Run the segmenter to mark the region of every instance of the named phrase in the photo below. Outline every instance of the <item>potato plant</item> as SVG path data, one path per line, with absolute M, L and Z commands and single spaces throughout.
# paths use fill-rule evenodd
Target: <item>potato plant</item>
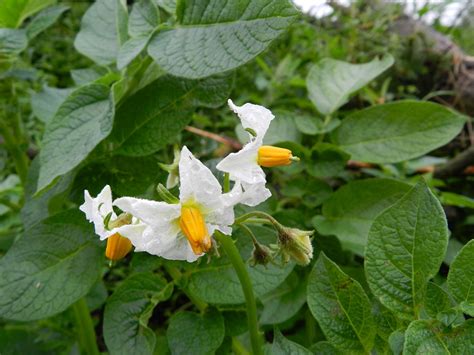
M 0 124 L 2 168 L 0 194 L 0 354 L 169 354 L 470 354 L 474 353 L 474 242 L 462 232 L 472 223 L 470 189 L 462 190 L 472 179 L 469 165 L 460 173 L 444 174 L 466 161 L 466 153 L 450 147 L 471 128 L 468 110 L 432 100 L 437 94 L 423 96 L 404 81 L 404 58 L 391 41 L 382 47 L 392 16 L 369 12 L 349 21 L 342 8 L 338 19 L 354 26 L 368 26 L 375 41 L 371 45 L 366 38 L 346 40 L 343 26 L 339 37 L 333 37 L 334 28 L 318 27 L 288 0 L 213 1 L 209 0 L 99 0 L 88 3 L 61 3 L 51 0 L 5 0 L 0 3 Z

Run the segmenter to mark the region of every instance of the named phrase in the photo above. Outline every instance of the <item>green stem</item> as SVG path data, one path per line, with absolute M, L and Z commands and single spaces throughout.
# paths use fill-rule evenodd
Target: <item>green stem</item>
M 273 225 L 273 223 L 266 219 L 262 218 L 249 218 L 245 220 L 245 224 L 260 224 Z
M 323 128 L 326 128 L 327 126 L 330 122 L 332 118 L 332 116 L 330 115 L 326 115 L 323 124 Z M 322 133 L 318 138 L 317 143 L 321 143 L 323 142 L 325 137 L 325 133 Z
M 230 174 L 225 172 L 224 177 L 223 192 L 226 193 L 230 191 Z
M 280 223 L 274 218 L 270 215 L 264 212 L 260 211 L 253 211 L 248 213 L 247 213 L 235 219 L 234 224 L 240 224 L 245 222 L 249 220 L 252 221 L 254 216 L 255 217 L 264 219 L 268 221 L 278 230 L 282 227 Z
M 208 307 L 207 303 L 206 303 L 196 296 L 186 287 L 185 286 L 182 281 L 182 273 L 175 267 L 165 265 L 165 268 L 168 273 L 172 278 L 175 283 L 189 299 L 198 309 L 200 312 L 204 312 L 207 308 Z
M 232 337 L 232 348 L 233 352 L 237 355 L 250 355 L 250 354 L 245 348 L 242 344 L 236 337 Z
M 14 162 L 16 171 L 19 177 L 23 186 L 25 186 L 27 177 L 28 170 L 29 160 L 25 152 L 22 151 L 19 143 L 10 130 L 6 125 L 2 124 L 0 126 L 0 133 L 3 137 L 5 142 L 6 147 L 9 152 L 11 157 Z
M 80 349 L 83 354 L 94 355 L 99 355 L 100 353 L 98 349 L 95 332 L 93 324 L 85 298 L 82 298 L 72 306 L 74 313 L 76 325 L 76 332 L 78 336 L 78 340 Z
M 306 308 L 305 319 L 306 329 L 307 337 L 306 335 L 307 341 L 308 348 L 313 343 L 316 337 L 316 322 L 313 316 L 308 308 L 307 310 Z
M 237 274 L 245 297 L 249 330 L 253 353 L 255 355 L 262 355 L 261 337 L 258 324 L 256 300 L 254 294 L 250 278 L 245 265 L 232 239 L 217 230 L 214 235 L 226 253 L 230 260 Z

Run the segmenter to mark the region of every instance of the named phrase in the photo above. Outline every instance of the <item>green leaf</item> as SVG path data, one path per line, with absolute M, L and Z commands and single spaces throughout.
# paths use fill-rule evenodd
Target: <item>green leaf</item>
M 127 99 L 117 112 L 114 129 L 110 138 L 114 142 L 117 152 L 124 155 L 134 156 L 147 155 L 154 152 L 167 144 L 175 141 L 176 136 L 190 121 L 192 108 L 196 106 L 216 107 L 222 104 L 228 97 L 232 83 L 227 76 L 214 77 L 203 80 L 183 80 L 168 76 L 163 76 Z
M 343 353 L 333 346 L 330 342 L 326 341 L 319 341 L 311 346 L 310 349 L 311 350 L 313 354 L 324 355 L 342 355 Z
M 68 193 L 75 176 L 75 172 L 73 171 L 60 177 L 55 185 L 50 189 L 39 196 L 34 196 L 37 188 L 37 181 L 39 173 L 40 165 L 39 157 L 36 157 L 33 161 L 29 168 L 25 190 L 25 203 L 21 210 L 21 219 L 24 225 L 25 229 L 28 229 L 37 223 L 50 216 L 63 211 L 68 201 L 66 197 Z
M 333 130 L 339 126 L 341 122 L 338 118 L 334 118 L 326 124 L 323 120 L 319 118 L 306 115 L 299 115 L 295 117 L 295 124 L 299 131 L 305 134 L 312 135 L 327 133 Z
M 4 27 L 15 28 L 19 27 L 26 18 L 41 10 L 46 7 L 50 6 L 56 2 L 55 0 L 2 0 L 0 3 L 0 27 Z
M 157 3 L 159 7 L 160 7 L 164 10 L 170 14 L 174 15 L 176 11 L 177 1 L 178 0 L 156 0 Z
M 436 319 L 442 323 L 445 327 L 456 327 L 463 324 L 465 320 L 463 313 L 460 308 L 455 307 L 457 308 L 451 308 L 447 310 L 441 312 L 437 314 Z
M 351 159 L 375 163 L 395 163 L 421 156 L 451 141 L 462 129 L 466 121 L 466 117 L 441 105 L 429 102 L 420 102 L 407 100 L 374 106 L 354 113 L 343 120 L 339 128 L 334 131 L 334 140 L 343 149 L 352 155 Z
M 198 297 L 206 302 L 214 304 L 240 304 L 245 302 L 242 288 L 234 269 L 225 255 L 218 259 L 214 259 L 204 267 L 200 267 L 190 271 L 189 286 L 190 290 Z M 269 265 L 265 266 L 259 265 L 252 267 L 247 264 L 247 268 L 251 279 L 255 294 L 260 297 L 268 293 L 278 287 L 287 277 L 292 271 L 294 264 L 289 263 L 284 266 Z M 253 246 L 251 242 L 250 237 L 241 230 L 236 230 L 234 234 L 237 246 L 244 260 L 248 260 L 250 258 Z M 267 244 L 276 243 L 276 235 L 273 230 L 263 227 L 254 227 L 252 229 L 260 243 Z
M 39 34 L 54 24 L 64 12 L 68 10 L 69 6 L 59 5 L 58 6 L 50 7 L 44 10 L 34 17 L 31 21 L 26 27 L 26 31 L 28 39 L 31 40 Z
M 107 65 L 115 62 L 121 44 L 123 39 L 123 25 L 124 11 L 126 12 L 126 6 L 123 0 L 98 0 L 92 4 L 83 17 L 81 23 L 81 29 L 77 35 L 74 44 L 75 47 L 79 52 L 88 57 L 98 64 L 103 65 Z
M 318 110 L 324 115 L 330 115 L 347 102 L 350 94 L 354 93 L 363 87 L 393 65 L 395 59 L 390 55 L 386 55 L 380 60 L 377 58 L 370 62 L 362 64 L 353 64 L 328 58 L 323 59 L 311 68 L 306 79 L 306 82 L 310 99 Z
M 105 303 L 107 299 L 108 295 L 107 289 L 103 280 L 99 279 L 91 288 L 89 292 L 86 296 L 86 300 L 88 308 L 91 312 L 97 310 L 102 307 Z
M 133 4 L 132 10 L 130 14 L 128 25 L 128 33 L 132 38 L 137 37 L 148 36 L 152 32 L 153 32 L 158 25 L 160 21 L 160 17 L 158 8 L 154 0 L 140 0 Z
M 376 330 L 377 336 L 381 339 L 386 342 L 388 341 L 390 335 L 396 330 L 398 326 L 398 322 L 396 317 L 392 312 L 388 310 L 377 302 L 375 304 L 375 312 L 373 312 L 376 323 Z M 366 280 L 363 281 L 366 283 Z
M 151 41 L 148 50 L 149 54 L 165 71 L 177 76 L 191 78 L 201 78 L 233 69 L 245 64 L 266 49 L 271 42 L 282 33 L 295 18 L 297 13 L 292 4 L 287 0 L 261 0 L 257 2 L 225 2 L 202 0 L 192 0 L 181 3 L 177 10 L 177 17 L 179 25 L 173 29 L 157 33 Z
M 115 156 L 113 159 L 92 163 L 79 171 L 75 180 L 74 190 L 82 191 L 87 188 L 93 196 L 98 194 L 106 184 L 110 185 L 112 190 L 116 196 L 146 196 L 147 192 L 153 191 L 156 186 L 157 181 L 165 181 L 167 174 L 158 167 L 156 158 L 151 156 L 143 157 L 133 157 Z
M 60 107 L 55 116 L 48 124 L 43 139 L 43 148 L 40 153 L 41 165 L 37 191 L 41 191 L 50 184 L 58 177 L 68 172 L 74 168 L 111 132 L 114 114 L 114 103 L 108 87 L 100 84 L 89 84 L 78 89 L 69 96 Z
M 389 345 L 390 349 L 394 355 L 401 355 L 403 350 L 405 339 L 405 331 L 402 329 L 398 329 L 391 334 L 388 340 Z
M 440 196 L 440 200 L 442 204 L 464 208 L 469 208 L 474 209 L 474 199 L 470 198 L 466 196 L 450 192 L 442 192 Z
M 36 331 L 33 327 L 29 328 L 25 327 L 18 327 L 18 330 L 14 325 L 10 328 L 7 326 L 0 330 L 0 353 L 3 355 L 15 355 L 19 354 L 38 355 L 49 355 L 52 353 L 51 348 L 52 343 L 50 339 L 45 339 L 46 337 L 41 333 L 45 329 L 40 329 Z
M 227 311 L 223 311 L 221 314 L 223 315 L 224 319 L 226 335 L 229 336 L 237 336 L 242 334 L 248 331 L 248 324 L 247 315 L 245 309 L 238 311 L 232 311 L 234 310 Z
M 190 312 L 181 312 L 176 314 L 171 317 L 167 333 L 168 342 L 172 355 L 214 354 L 224 340 L 225 331 L 224 326 L 224 320 L 221 314 L 215 310 L 201 315 Z
M 87 294 L 89 290 L 99 277 L 102 259 L 101 251 L 95 243 L 95 237 L 89 228 L 85 228 L 74 224 L 54 223 L 47 220 L 43 224 L 38 224 L 26 231 L 23 235 L 0 261 L 0 316 L 7 319 L 23 321 L 28 321 L 45 318 L 63 311 L 76 301 Z
M 284 355 L 288 354 L 295 355 L 311 355 L 312 353 L 311 351 L 296 343 L 289 340 L 284 337 L 278 329 L 275 329 L 273 343 L 268 353 L 272 355 Z
M 134 274 L 128 278 L 115 290 L 113 294 L 108 300 L 105 308 L 103 329 L 104 333 L 104 339 L 110 354 L 153 354 L 153 350 L 155 346 L 155 334 L 147 325 L 148 321 L 152 314 L 153 310 L 158 303 L 166 300 L 171 296 L 173 289 L 173 284 L 168 282 L 158 275 L 149 272 Z
M 332 187 L 323 180 L 313 179 L 309 185 L 306 177 L 298 177 L 292 180 L 286 181 L 286 185 L 282 186 L 280 191 L 284 197 L 290 197 L 302 199 L 304 204 L 309 207 L 312 208 L 316 207 L 320 205 L 329 198 L 332 194 Z
M 306 169 L 310 175 L 319 178 L 331 177 L 336 176 L 343 171 L 350 157 L 351 156 L 334 145 L 323 143 L 318 145 L 311 151 L 311 159 L 306 164 Z
M 287 142 L 294 142 L 299 143 L 301 140 L 301 134 L 297 129 L 291 112 L 287 111 L 281 110 L 274 112 L 275 118 L 272 122 L 263 140 L 263 144 L 268 145 L 274 145 L 278 143 Z M 247 143 L 249 140 L 249 136 L 248 132 L 244 130 L 241 123 L 236 125 L 236 133 L 239 139 L 243 143 Z
M 25 30 L 21 30 L 4 28 L 0 28 L 0 58 L 7 56 L 12 56 L 20 53 L 26 48 L 28 44 L 28 39 Z
M 36 93 L 31 96 L 31 102 L 32 110 L 36 117 L 42 121 L 42 122 L 47 123 L 52 119 L 61 105 L 66 99 L 73 91 L 74 89 L 69 88 L 65 89 L 60 89 L 47 86 L 44 86 L 41 92 Z
M 117 68 L 120 70 L 126 67 L 130 63 L 141 53 L 148 43 L 150 39 L 150 35 L 143 35 L 143 36 L 131 38 L 122 45 L 119 51 L 117 59 Z
M 462 326 L 452 328 L 451 330 L 446 329 L 439 321 L 418 320 L 411 323 L 405 333 L 405 342 L 403 350 L 403 354 L 409 355 L 412 354 L 444 354 L 448 355 L 455 354 L 472 354 L 474 351 L 474 320 L 466 321 Z
M 336 235 L 346 248 L 362 256 L 363 256 L 369 230 L 375 217 L 386 208 L 391 205 L 404 195 L 410 189 L 410 185 L 395 180 L 389 179 L 374 178 L 374 179 L 361 180 L 350 182 L 339 189 L 328 199 L 324 203 L 322 209 L 322 216 L 316 216 L 313 220 L 313 224 L 319 233 L 326 235 Z
M 451 264 L 448 276 L 448 287 L 455 300 L 460 303 L 464 302 L 474 307 L 474 240 L 472 240 L 464 246 Z
M 341 350 L 348 351 L 352 353 L 369 353 L 373 346 L 376 328 L 374 319 L 371 312 L 371 304 L 361 285 L 347 275 L 322 252 L 315 264 L 308 281 L 307 298 L 308 305 L 313 315 L 317 320 L 327 339 L 335 346 Z
M 379 215 L 374 221 L 369 233 L 366 251 L 365 265 L 367 280 L 372 291 L 382 304 L 402 318 L 410 320 L 418 318 L 424 299 L 428 281 L 437 273 L 442 262 L 447 248 L 448 238 L 447 222 L 442 208 L 439 202 L 429 189 L 424 182 L 420 182 L 397 202 Z
M 452 306 L 449 296 L 445 290 L 433 282 L 429 282 L 427 286 L 424 304 L 425 310 L 429 317 L 436 318 L 437 314 L 443 311 L 449 310 Z
M 461 302 L 460 307 L 461 312 L 466 314 L 472 317 L 474 317 L 474 305 L 466 302 Z
M 447 253 L 446 251 L 445 257 L 443 262 L 449 266 L 451 265 L 455 258 L 463 247 L 465 245 L 462 243 L 454 238 L 450 238 L 448 244 Z
M 263 310 L 260 316 L 260 324 L 276 324 L 284 322 L 294 316 L 299 311 L 306 301 L 306 283 L 296 273 L 292 273 L 288 277 L 280 286 L 265 295 L 261 296 L 260 299 L 264 306 Z
M 294 120 L 293 115 L 290 111 L 277 110 L 275 113 L 275 118 L 272 122 L 262 142 L 267 145 L 273 145 L 277 143 L 286 142 L 294 142 L 299 143 L 301 140 L 301 135 L 297 129 Z
M 107 74 L 108 72 L 106 68 L 97 66 L 94 66 L 90 68 L 79 69 L 75 69 L 71 70 L 71 76 L 76 86 L 81 86 L 93 82 Z

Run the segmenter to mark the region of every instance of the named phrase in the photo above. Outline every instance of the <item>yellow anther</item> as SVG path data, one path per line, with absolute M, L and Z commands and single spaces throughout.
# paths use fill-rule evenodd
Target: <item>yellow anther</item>
M 188 240 L 192 248 L 193 252 L 197 255 L 207 252 L 211 247 L 212 242 L 210 237 L 203 217 L 199 209 L 193 206 L 183 206 L 181 209 L 181 216 L 179 222 L 180 227 L 183 233 Z
M 291 150 L 283 148 L 271 146 L 261 146 L 258 151 L 258 163 L 260 166 L 267 167 L 283 166 L 291 164 L 295 159 L 297 157 L 293 157 Z
M 107 239 L 107 243 L 105 255 L 110 260 L 115 261 L 119 260 L 123 258 L 130 252 L 132 248 L 132 244 L 129 239 L 122 236 L 118 233 L 115 233 Z

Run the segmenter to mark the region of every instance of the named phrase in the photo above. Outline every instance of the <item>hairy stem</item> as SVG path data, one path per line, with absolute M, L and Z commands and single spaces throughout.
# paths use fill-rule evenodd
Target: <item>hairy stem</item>
M 256 302 L 250 278 L 245 265 L 232 239 L 217 230 L 215 236 L 229 258 L 236 272 L 242 287 L 246 302 L 248 325 L 252 347 L 252 353 L 255 355 L 262 355 L 262 348 L 261 335 L 259 331 Z
M 270 215 L 264 212 L 260 211 L 253 211 L 242 215 L 235 219 L 234 224 L 240 224 L 249 221 L 253 221 L 255 220 L 254 216 L 258 219 L 263 219 L 271 223 L 277 231 L 282 228 L 281 224 L 274 218 Z
M 93 324 L 85 298 L 82 298 L 74 304 L 73 304 L 72 308 L 74 312 L 75 321 L 76 325 L 76 333 L 78 336 L 78 341 L 80 349 L 82 354 L 96 355 L 100 355 L 97 344 L 95 332 Z

